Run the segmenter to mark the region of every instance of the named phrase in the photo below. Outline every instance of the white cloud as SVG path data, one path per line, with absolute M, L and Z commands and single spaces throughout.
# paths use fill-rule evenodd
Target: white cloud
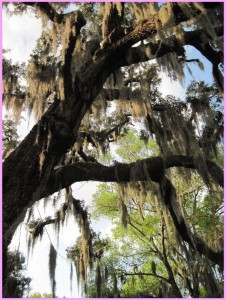
M 116 225 L 114 224 L 111 223 L 113 222 L 109 222 L 109 223 L 105 230 L 105 236 L 108 236 L 106 237 L 112 238 L 113 236 L 112 230 L 115 229 Z
M 185 96 L 185 90 L 184 88 L 178 80 L 176 81 L 172 81 L 169 76 L 162 72 L 160 72 L 159 76 L 162 80 L 161 85 L 160 83 L 159 91 L 162 93 L 163 97 L 167 95 L 172 95 L 176 97 L 177 98 L 184 98 Z
M 22 111 L 22 116 L 20 120 L 20 122 L 17 126 L 17 133 L 19 136 L 19 140 L 22 141 L 33 127 L 35 125 L 36 121 L 33 112 L 30 117 L 29 114 L 27 110 L 26 109 L 23 113 Z
M 9 16 L 3 11 L 2 19 L 3 45 L 3 49 L 11 49 L 10 57 L 15 63 L 16 61 L 23 62 L 27 62 L 32 51 L 35 47 L 36 42 L 37 38 L 39 38 L 41 34 L 41 20 L 36 18 L 35 18 L 34 14 L 28 14 Z
M 73 184 L 72 189 L 73 187 L 73 196 L 77 199 L 86 201 L 85 202 L 85 206 L 90 205 L 90 202 L 91 204 L 93 194 L 96 192 L 96 187 L 97 189 L 98 182 L 92 181 L 88 181 L 90 182 L 81 182 Z

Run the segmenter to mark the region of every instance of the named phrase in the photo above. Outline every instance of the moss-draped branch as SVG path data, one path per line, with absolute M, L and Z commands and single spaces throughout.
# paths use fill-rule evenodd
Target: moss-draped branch
M 196 164 L 194 158 L 192 157 L 180 155 L 172 155 L 164 158 L 160 157 L 153 157 L 128 164 L 124 163 L 119 163 L 115 165 L 105 166 L 99 163 L 94 163 L 80 162 L 60 167 L 53 171 L 49 179 L 45 178 L 47 181 L 47 189 L 42 190 L 42 186 L 34 195 L 34 199 L 38 200 L 39 199 L 50 195 L 59 190 L 79 181 L 89 181 L 112 182 L 119 182 L 142 181 L 150 180 L 155 182 L 160 183 L 165 175 L 165 170 L 174 167 L 180 167 L 192 169 L 196 170 Z M 206 160 L 206 164 L 208 172 L 214 182 L 223 188 L 223 172 L 220 167 L 210 160 Z

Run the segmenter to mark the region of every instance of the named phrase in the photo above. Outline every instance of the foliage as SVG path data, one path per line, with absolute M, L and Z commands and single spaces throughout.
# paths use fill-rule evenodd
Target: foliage
M 29 299 L 30 298 L 59 298 L 56 296 L 52 297 L 54 296 L 51 294 L 45 293 L 41 294 L 38 292 L 34 293 L 33 293 L 29 295 Z
M 4 118 L 2 126 L 3 126 L 3 134 L 2 138 L 3 144 L 3 154 L 2 156 L 4 160 L 18 145 L 19 143 L 19 137 L 17 133 L 17 129 L 15 124 L 13 120 L 7 116 Z
M 141 130 L 140 135 L 134 128 L 134 130 L 130 130 L 127 134 L 120 139 L 118 143 L 118 147 L 116 150 L 116 154 L 118 154 L 123 162 L 131 162 L 136 161 L 142 158 L 143 159 L 153 156 L 157 156 L 158 152 L 158 148 L 155 141 L 153 140 L 147 140 L 148 138 L 148 133 L 143 130 Z
M 27 293 L 25 292 L 29 290 L 30 281 L 31 283 L 31 278 L 27 277 L 23 274 L 26 269 L 25 264 L 25 258 L 21 253 L 17 252 L 8 252 L 8 266 L 7 264 L 8 270 L 7 284 L 6 286 L 7 290 L 7 294 L 9 298 L 21 298 Z

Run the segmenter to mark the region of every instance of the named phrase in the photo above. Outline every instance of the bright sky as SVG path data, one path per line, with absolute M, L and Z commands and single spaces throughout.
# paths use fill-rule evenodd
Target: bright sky
M 35 46 L 36 39 L 40 37 L 41 31 L 41 24 L 40 20 L 31 15 L 27 15 L 8 17 L 3 11 L 3 48 L 12 50 L 9 54 L 13 61 L 27 62 L 31 53 Z M 75 275 L 73 279 L 73 289 L 71 295 L 70 288 L 70 264 L 66 259 L 66 253 L 65 249 L 69 246 L 72 246 L 78 234 L 78 227 L 70 220 L 67 227 L 62 228 L 59 240 L 58 252 L 56 274 L 57 285 L 56 294 L 59 297 L 67 297 L 76 296 L 77 287 Z M 50 239 L 45 231 L 42 241 L 37 241 L 33 254 L 29 259 L 28 268 L 28 276 L 32 277 L 32 292 L 51 293 L 49 281 L 48 258 Z M 184 87 L 181 86 L 179 82 L 173 82 L 162 73 L 161 91 L 163 95 L 171 94 L 177 97 L 185 97 Z M 76 183 L 73 190 L 75 198 L 85 200 L 87 205 L 91 201 L 92 195 L 95 191 L 96 183 Z M 21 233 L 19 227 L 14 238 L 13 245 L 21 251 L 27 256 L 27 249 L 25 235 L 26 226 L 22 225 Z M 34 118 L 31 116 L 30 121 L 24 112 L 24 119 L 18 127 L 18 132 L 22 140 L 25 137 L 34 124 Z M 211 67 L 209 62 L 202 58 L 205 66 L 205 72 L 200 71 L 196 66 L 194 72 L 196 79 L 204 80 L 207 72 L 209 77 L 211 73 Z M 105 234 L 110 232 L 110 226 L 108 222 L 104 221 L 96 225 L 98 230 L 102 230 Z M 55 234 L 50 224 L 47 228 L 49 236 L 55 247 L 57 247 L 55 240 Z M 191 48 L 189 48 L 189 58 L 199 58 L 202 56 Z M 192 79 L 190 74 L 186 71 L 186 81 L 185 86 Z M 42 201 L 38 206 L 43 218 L 44 214 Z M 47 208 L 47 215 L 49 210 Z M 212 78 L 208 80 L 212 81 Z M 76 273 L 74 269 L 74 274 Z

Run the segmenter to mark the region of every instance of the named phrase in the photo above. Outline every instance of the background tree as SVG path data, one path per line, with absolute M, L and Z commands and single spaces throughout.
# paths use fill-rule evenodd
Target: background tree
M 6 282 L 8 294 L 7 294 L 9 298 L 19 298 L 23 297 L 24 294 L 28 293 L 31 280 L 31 278 L 27 277 L 24 275 L 25 267 L 25 258 L 18 252 L 8 252 L 8 273 L 7 282 Z
M 43 227 L 51 223 L 58 224 L 64 221 L 66 215 L 71 211 L 77 216 L 81 230 L 81 238 L 77 248 L 77 266 L 79 266 L 79 276 L 86 284 L 89 267 L 97 263 L 97 295 L 101 294 L 100 280 L 101 276 L 100 257 L 95 257 L 95 243 L 91 242 L 95 236 L 90 229 L 88 212 L 72 194 L 71 183 L 90 180 L 119 183 L 119 208 L 121 212 L 123 225 L 127 228 L 129 220 L 127 205 L 123 199 L 129 196 L 129 189 L 138 189 L 143 197 L 137 204 L 142 218 L 142 205 L 147 193 L 152 190 L 170 216 L 180 238 L 187 246 L 215 265 L 223 266 L 223 250 L 208 243 L 200 232 L 192 230 L 179 204 L 177 190 L 169 169 L 174 167 L 182 168 L 186 175 L 187 180 L 191 180 L 190 169 L 197 172 L 209 191 L 216 197 L 220 192 L 216 189 L 223 186 L 223 172 L 216 162 L 218 146 L 222 143 L 223 125 L 221 92 L 223 91 L 222 68 L 223 7 L 222 3 L 167 3 L 159 5 L 155 3 L 114 3 L 78 4 L 72 12 L 64 13 L 68 4 L 23 2 L 14 6 L 15 13 L 32 9 L 43 21 L 43 31 L 26 67 L 15 65 L 6 60 L 3 64 L 3 98 L 5 105 L 15 111 L 17 121 L 23 108 L 28 107 L 37 116 L 37 123 L 24 140 L 4 161 L 3 170 L 3 263 L 5 293 L 7 296 L 7 247 L 17 226 L 23 219 L 27 210 L 34 202 L 65 188 L 65 202 L 55 216 L 43 221 L 35 223 L 31 230 L 34 238 L 41 234 Z M 159 82 L 156 66 L 150 66 L 150 61 L 156 59 L 159 67 L 173 79 L 178 78 L 182 81 L 185 75 L 183 66 L 196 62 L 202 68 L 200 60 L 187 60 L 186 55 L 186 45 L 191 45 L 201 52 L 212 64 L 214 77 L 216 85 L 208 85 L 202 82 L 194 83 L 188 88 L 186 100 L 182 101 L 170 96 L 163 98 L 157 87 Z M 126 135 L 127 127 L 138 120 L 144 122 L 141 137 L 147 143 L 151 136 L 157 145 L 154 151 L 137 161 L 114 162 L 111 166 L 101 164 L 97 156 L 105 151 L 121 136 Z M 178 298 L 181 294 L 164 249 L 165 234 L 164 223 L 160 217 L 162 232 L 162 254 L 172 291 Z M 56 251 L 51 244 L 50 251 L 50 276 L 52 280 L 52 294 L 55 294 L 55 273 Z M 114 293 L 117 293 L 116 276 L 113 281 Z M 27 82 L 25 87 L 21 81 L 22 76 Z M 221 201 L 214 210 L 220 210 Z M 97 120 L 101 121 L 100 126 L 96 126 Z
M 2 139 L 3 143 L 3 152 L 2 156 L 4 160 L 18 145 L 19 143 L 19 135 L 18 137 L 16 126 L 13 120 L 8 116 L 7 115 L 3 121 L 3 135 Z

